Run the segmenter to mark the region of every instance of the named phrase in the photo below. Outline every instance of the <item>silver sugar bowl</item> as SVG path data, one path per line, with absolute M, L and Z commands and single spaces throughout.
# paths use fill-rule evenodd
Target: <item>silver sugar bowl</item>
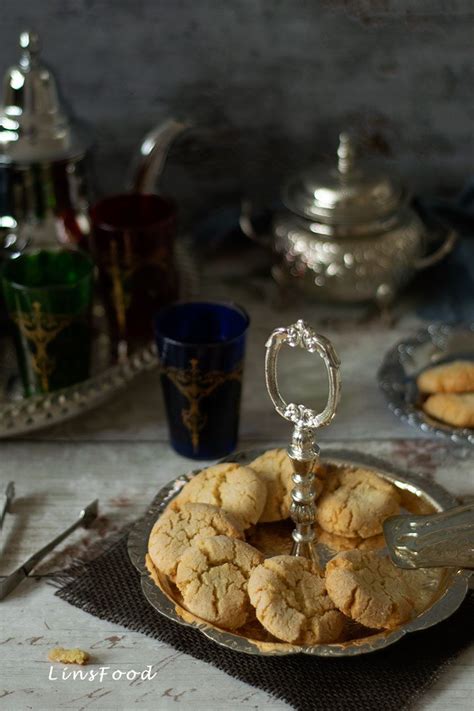
M 407 284 L 417 271 L 433 265 L 447 255 L 454 246 L 457 234 L 441 226 L 435 233 L 423 221 L 411 205 L 410 195 L 398 180 L 364 166 L 357 159 L 355 147 L 351 136 L 343 132 L 340 136 L 336 166 L 314 169 L 295 175 L 284 185 L 281 196 L 284 207 L 273 216 L 271 235 L 266 239 L 253 228 L 250 202 L 243 202 L 240 225 L 246 235 L 270 246 L 277 260 L 273 272 L 277 281 L 296 286 L 307 296 L 334 302 L 353 303 L 375 301 L 382 307 L 389 305 L 399 290 Z

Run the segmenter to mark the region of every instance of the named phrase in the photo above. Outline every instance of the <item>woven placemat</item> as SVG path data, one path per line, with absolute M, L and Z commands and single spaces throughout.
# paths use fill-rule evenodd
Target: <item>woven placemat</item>
M 470 596 L 450 619 L 428 630 L 411 634 L 387 649 L 360 657 L 329 659 L 298 655 L 283 657 L 257 657 L 230 651 L 208 640 L 198 630 L 178 625 L 164 618 L 151 607 L 142 594 L 139 577 L 128 558 L 125 535 L 121 537 L 93 561 L 85 562 L 66 571 L 56 594 L 73 605 L 97 617 L 145 634 L 224 671 L 228 674 L 264 691 L 302 711 L 313 709 L 324 710 L 399 711 L 411 707 L 416 699 L 430 686 L 440 673 L 473 639 L 472 623 L 474 608 L 474 594 Z

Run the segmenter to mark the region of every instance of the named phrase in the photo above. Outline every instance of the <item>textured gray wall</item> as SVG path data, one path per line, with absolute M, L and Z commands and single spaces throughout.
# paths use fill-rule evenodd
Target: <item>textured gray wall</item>
M 368 153 L 389 158 L 418 190 L 457 188 L 473 169 L 472 123 L 474 111 L 473 53 L 474 9 L 473 0 L 67 0 L 1 0 L 0 67 L 5 67 L 17 58 L 17 34 L 29 26 L 41 32 L 46 60 L 57 70 L 62 89 L 77 116 L 87 120 L 95 130 L 101 191 L 122 187 L 131 155 L 141 135 L 158 119 L 169 114 L 190 116 L 200 128 L 176 147 L 165 175 L 164 187 L 201 213 L 211 205 L 235 201 L 240 192 L 271 194 L 287 171 L 332 152 L 339 129 L 351 127 L 359 132 Z

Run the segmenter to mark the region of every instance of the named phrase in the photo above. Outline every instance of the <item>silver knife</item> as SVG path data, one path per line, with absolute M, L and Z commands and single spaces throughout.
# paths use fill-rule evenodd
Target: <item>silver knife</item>
M 22 582 L 39 562 L 61 542 L 79 527 L 88 528 L 98 516 L 98 500 L 95 500 L 81 511 L 79 518 L 70 526 L 53 540 L 34 554 L 16 570 L 0 582 L 0 600 L 2 600 Z
M 11 512 L 12 508 L 12 504 L 15 496 L 15 489 L 14 482 L 10 481 L 7 485 L 5 492 L 4 499 L 0 516 L 0 530 L 2 529 L 4 520 L 7 512 Z

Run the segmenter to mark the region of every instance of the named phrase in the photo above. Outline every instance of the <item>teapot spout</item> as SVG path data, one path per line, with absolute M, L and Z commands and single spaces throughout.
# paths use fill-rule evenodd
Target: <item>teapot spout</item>
M 172 119 L 168 119 L 156 127 L 145 136 L 140 146 L 132 171 L 131 188 L 132 192 L 147 193 L 156 192 L 156 185 L 162 173 L 170 147 L 177 136 L 189 128 L 190 124 Z

